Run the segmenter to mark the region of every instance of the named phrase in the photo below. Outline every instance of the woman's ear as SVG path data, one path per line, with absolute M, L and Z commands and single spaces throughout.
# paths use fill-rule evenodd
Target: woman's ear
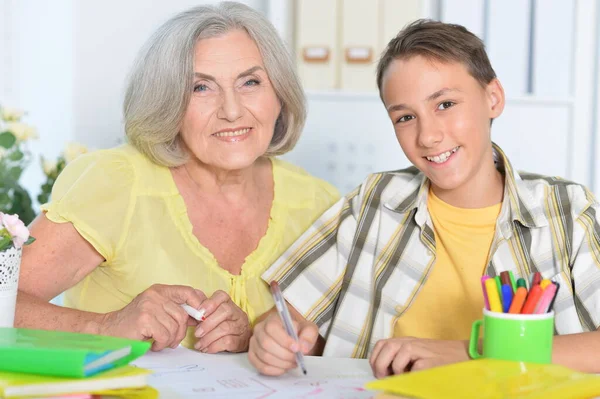
M 486 95 L 488 99 L 489 105 L 490 118 L 494 119 L 501 115 L 503 111 L 505 104 L 505 97 L 504 90 L 500 82 L 496 77 L 486 86 Z

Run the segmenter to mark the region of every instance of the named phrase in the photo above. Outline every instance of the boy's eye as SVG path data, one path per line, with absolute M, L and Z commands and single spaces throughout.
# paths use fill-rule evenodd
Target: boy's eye
M 208 86 L 204 84 L 198 84 L 194 86 L 194 92 L 203 92 L 208 90 Z
M 407 122 L 415 118 L 413 115 L 406 115 L 397 119 L 396 123 L 400 123 Z
M 455 103 L 451 101 L 444 101 L 446 102 L 442 102 L 438 107 L 439 110 L 443 110 L 451 107 L 456 104 Z

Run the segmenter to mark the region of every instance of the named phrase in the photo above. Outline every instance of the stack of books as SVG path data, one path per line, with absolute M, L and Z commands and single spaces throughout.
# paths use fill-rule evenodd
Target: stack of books
M 92 394 L 134 398 L 156 398 L 159 394 L 147 385 L 148 370 L 129 365 L 130 362 L 144 354 L 150 347 L 151 343 L 122 338 L 66 332 L 12 328 L 0 328 L 0 398 L 67 398 L 76 399 L 91 398 Z

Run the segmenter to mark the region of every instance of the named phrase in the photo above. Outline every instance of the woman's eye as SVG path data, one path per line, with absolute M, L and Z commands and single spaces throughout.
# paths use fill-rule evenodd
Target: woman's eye
M 260 82 L 256 79 L 250 79 L 243 84 L 246 86 L 256 86 L 260 84 Z
M 204 84 L 198 84 L 194 86 L 194 92 L 204 92 L 208 90 L 208 87 Z
M 407 122 L 415 118 L 414 117 L 413 115 L 406 115 L 397 119 L 396 123 L 400 123 Z
M 455 103 L 451 101 L 444 101 L 446 102 L 442 102 L 438 107 L 439 110 L 443 110 L 451 107 L 456 104 Z

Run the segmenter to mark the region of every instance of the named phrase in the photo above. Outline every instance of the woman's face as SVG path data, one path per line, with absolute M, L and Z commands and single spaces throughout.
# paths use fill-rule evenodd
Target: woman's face
M 267 149 L 273 136 L 275 124 L 281 110 L 281 106 L 264 67 L 263 59 L 256 44 L 245 31 L 235 30 L 222 36 L 200 40 L 195 47 L 193 91 L 180 130 L 182 137 L 192 156 L 204 164 L 226 170 L 238 170 L 251 166 Z

